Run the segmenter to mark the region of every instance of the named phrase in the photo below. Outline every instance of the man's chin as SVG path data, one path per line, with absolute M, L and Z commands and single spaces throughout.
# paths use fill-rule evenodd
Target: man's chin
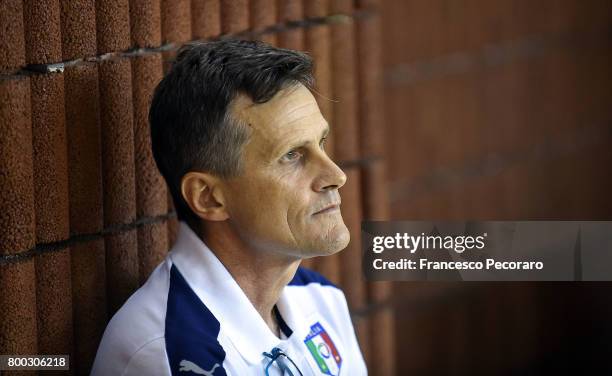
M 319 256 L 329 256 L 337 253 L 345 249 L 348 245 L 350 241 L 350 233 L 346 226 L 343 224 L 338 228 L 334 229 L 334 233 L 331 233 L 330 235 L 320 247 L 321 253 Z

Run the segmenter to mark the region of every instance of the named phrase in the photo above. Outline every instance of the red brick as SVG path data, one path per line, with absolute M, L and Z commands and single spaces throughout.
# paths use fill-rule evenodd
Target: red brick
M 221 26 L 222 34 L 234 34 L 249 29 L 249 4 L 248 0 L 221 0 Z
M 102 54 L 110 52 L 123 51 L 128 49 L 130 45 L 130 23 L 129 0 L 106 0 L 106 1 L 96 1 L 97 48 L 98 54 Z
M 192 32 L 191 27 L 191 9 L 189 0 L 162 0 L 161 5 L 162 35 L 162 39 L 163 43 L 174 43 L 181 44 L 191 39 Z
M 99 65 L 100 85 L 100 109 L 102 144 L 102 161 L 104 181 L 104 210 L 105 226 L 129 223 L 135 220 L 136 212 L 136 204 L 134 176 L 134 138 L 132 94 L 132 78 L 130 61 L 126 59 L 106 60 Z
M 381 0 L 356 0 L 355 3 L 355 7 L 359 9 L 374 10 L 376 10 L 380 5 Z
M 64 74 L 65 90 L 66 122 L 69 150 L 68 154 L 70 201 L 70 229 L 72 234 L 93 234 L 101 232 L 103 225 L 103 211 L 99 109 L 98 70 L 96 64 L 90 63 L 67 68 Z M 106 282 L 105 253 L 103 239 L 99 239 L 71 245 L 72 302 L 75 358 L 71 360 L 71 367 L 77 375 L 89 373 L 100 340 L 107 321 L 106 304 Z
M 104 244 L 102 239 L 71 245 L 72 302 L 74 322 L 74 361 L 71 357 L 71 367 L 75 374 L 89 374 L 94 358 L 108 319 L 106 308 L 106 277 Z
M 360 348 L 368 369 L 375 369 L 376 366 L 371 363 L 370 346 L 370 318 L 366 316 L 363 316 L 354 321 L 354 326 Z M 373 374 L 375 372 L 370 372 Z
M 138 229 L 137 238 L 139 252 L 138 256 L 139 264 L 139 284 L 144 284 L 154 269 L 163 261 L 167 254 L 169 249 L 168 234 L 166 222 L 160 222 L 158 223 L 148 224 L 144 225 Z
M 31 80 L 32 92 L 32 114 L 34 157 L 34 185 L 35 191 L 37 243 L 45 243 L 67 239 L 69 235 L 69 213 L 67 143 L 64 109 L 64 82 L 62 74 L 34 75 Z M 40 353 L 47 354 L 55 353 L 70 354 L 72 347 L 72 314 L 70 260 L 69 249 L 36 256 L 36 295 L 38 326 L 38 349 Z
M 330 14 L 330 0 L 308 0 L 304 2 L 304 10 L 305 16 L 309 18 L 324 17 Z
M 192 39 L 205 39 L 219 36 L 221 33 L 221 9 L 220 0 L 192 0 L 191 6 L 192 20 Z
M 41 254 L 36 257 L 36 297 L 38 326 L 38 354 L 71 354 L 73 347 L 72 293 L 71 286 L 71 260 L 68 248 L 61 251 Z
M 390 201 L 388 195 L 388 186 L 386 165 L 383 161 L 379 160 L 362 168 L 362 177 L 363 203 L 364 207 L 363 210 L 364 218 L 370 220 L 390 220 Z
M 61 21 L 62 51 L 64 60 L 70 60 L 87 56 L 95 56 L 97 51 L 96 36 L 96 10 L 94 2 L 87 0 L 75 0 L 73 1 L 61 1 Z
M 24 2 L 24 12 L 23 19 L 25 24 L 26 36 L 26 61 L 30 64 L 42 64 L 58 62 L 62 60 L 62 53 L 60 21 L 60 6 L 58 0 L 46 0 L 42 1 L 28 0 Z
M 134 292 L 140 284 L 139 268 L 137 237 L 137 232 L 134 230 L 130 230 L 105 236 L 106 259 L 107 283 L 107 297 L 108 313 L 109 317 L 115 314 L 116 312 Z
M 379 304 L 383 307 L 374 311 L 370 316 L 370 355 L 369 364 L 375 366 L 371 369 L 371 373 L 377 375 L 396 375 L 395 342 L 395 317 L 393 309 L 388 303 L 393 295 L 392 282 L 370 282 L 369 285 L 370 304 Z
M 104 228 L 123 224 L 133 223 L 136 218 L 134 139 L 131 66 L 128 59 L 106 60 L 99 64 L 100 80 L 100 102 L 104 190 Z M 114 313 L 125 301 L 138 285 L 138 260 L 137 235 L 135 229 L 105 236 L 108 300 L 110 313 Z
M 0 320 L 0 353 L 5 354 L 38 354 L 37 339 L 36 306 L 35 283 L 36 279 L 33 259 L 21 262 L 12 264 L 0 264 L 0 288 L 2 292 L 0 296 L 0 307 L 2 307 L 2 320 Z M 13 374 L 21 374 L 20 371 Z
M 353 0 L 331 0 L 330 3 L 331 13 L 334 14 L 350 14 L 353 10 Z
M 15 253 L 27 250 L 34 247 L 35 241 L 35 220 L 33 174 L 31 117 L 30 96 L 30 80 L 26 78 L 0 80 L 0 145 L 0 200 L 2 207 L 0 218 L 0 254 Z
M 340 264 L 341 262 L 339 253 L 331 256 L 321 257 L 316 258 L 313 262 L 313 268 L 320 273 L 333 283 L 337 285 L 341 285 L 341 268 Z
M 251 30 L 255 32 L 260 32 L 266 28 L 273 26 L 277 23 L 277 4 L 275 0 L 252 0 L 249 2 L 250 8 L 250 20 Z M 256 38 L 272 45 L 277 45 L 277 33 L 268 33 L 259 36 Z
M 161 43 L 161 21 L 160 0 L 129 0 L 131 44 L 136 47 L 158 47 Z
M 101 162 L 101 139 L 99 113 L 98 68 L 93 62 L 67 68 L 64 75 L 65 91 L 66 125 L 68 140 L 69 171 L 70 179 L 69 192 L 70 202 L 70 231 L 75 234 L 96 233 L 103 229 L 103 212 Z
M 162 63 L 160 54 L 152 54 L 132 59 L 132 76 L 134 119 L 134 138 L 135 158 L 137 213 L 137 217 L 162 215 L 167 213 L 167 193 L 165 183 L 156 166 L 151 149 L 150 132 L 148 121 L 148 112 L 153 90 L 162 78 Z
M 25 45 L 23 15 L 23 4 L 21 0 L 8 0 L 0 2 L 0 25 L 3 25 L 3 31 L 0 35 L 0 73 L 7 73 L 15 71 L 25 65 Z
M 385 134 L 385 127 L 383 106 L 384 102 L 382 84 L 383 80 L 380 24 L 378 16 L 361 20 L 357 24 L 357 56 L 359 80 L 359 109 L 360 135 L 360 147 L 362 155 L 367 156 L 381 155 L 384 150 Z
M 160 54 L 154 54 L 132 59 L 133 84 L 135 165 L 137 213 L 138 218 L 159 216 L 167 213 L 167 191 L 165 183 L 158 170 L 152 155 L 148 117 L 148 111 L 152 93 L 155 87 L 162 77 L 162 63 Z M 144 225 L 138 229 L 139 269 L 139 279 L 142 284 L 154 268 L 165 256 L 168 249 L 167 232 L 163 223 Z
M 34 181 L 36 212 L 36 233 L 38 242 L 52 242 L 66 239 L 69 234 L 68 179 L 67 142 L 64 108 L 64 83 L 63 74 L 48 74 L 44 75 L 36 75 L 31 78 L 32 96 L 32 126 L 34 170 Z
M 287 23 L 291 21 L 297 21 L 303 19 L 304 16 L 303 11 L 302 1 L 298 0 L 289 0 L 280 2 L 278 8 L 278 19 L 279 23 Z M 304 50 L 304 32 L 303 28 L 293 28 L 289 30 L 278 32 L 278 42 L 280 47 L 296 50 Z
M 333 136 L 343 140 L 334 144 L 334 156 L 341 161 L 351 160 L 359 157 L 359 139 L 357 99 L 357 74 L 355 61 L 357 57 L 355 47 L 353 24 L 332 24 L 332 42 L 333 86 L 333 99 L 337 101 L 334 105 L 334 121 Z

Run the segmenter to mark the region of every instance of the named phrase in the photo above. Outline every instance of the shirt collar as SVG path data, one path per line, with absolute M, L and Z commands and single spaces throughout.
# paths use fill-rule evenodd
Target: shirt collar
M 247 361 L 252 364 L 260 363 L 262 359 L 262 352 L 269 351 L 274 347 L 278 346 L 281 340 L 275 336 L 229 272 L 216 256 L 185 222 L 180 222 L 177 239 L 170 252 L 169 256 L 194 292 L 220 322 L 221 330 L 227 334 L 235 347 Z M 285 287 L 278 302 L 278 307 L 288 325 L 295 331 L 293 323 L 299 322 L 299 314 L 295 309 L 291 309 L 287 303 L 287 291 Z

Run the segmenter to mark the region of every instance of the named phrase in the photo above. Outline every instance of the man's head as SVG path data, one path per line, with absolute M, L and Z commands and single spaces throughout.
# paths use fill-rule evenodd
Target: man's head
M 312 85 L 312 60 L 302 53 L 272 47 L 259 42 L 241 41 L 221 41 L 188 45 L 181 50 L 172 69 L 156 89 L 149 114 L 154 157 L 173 197 L 179 218 L 193 224 L 203 221 L 224 221 L 242 241 L 257 249 L 298 257 L 332 254 L 348 245 L 349 235 L 340 214 L 338 189 L 345 183 L 346 176 L 327 156 L 323 147 L 329 128 L 308 88 Z

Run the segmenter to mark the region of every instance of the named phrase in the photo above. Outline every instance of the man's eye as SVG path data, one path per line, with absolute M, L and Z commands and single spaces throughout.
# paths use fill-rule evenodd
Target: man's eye
M 289 162 L 297 160 L 302 157 L 302 153 L 296 150 L 293 150 L 287 153 L 282 157 L 282 161 L 287 162 Z

